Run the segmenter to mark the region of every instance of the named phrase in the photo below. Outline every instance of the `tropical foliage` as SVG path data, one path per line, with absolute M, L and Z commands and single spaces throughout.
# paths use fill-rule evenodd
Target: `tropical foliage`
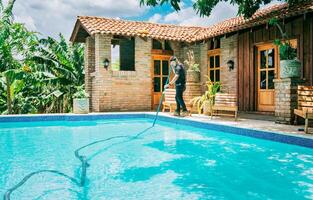
M 61 34 L 59 41 L 49 37 L 45 39 L 38 39 L 38 33 L 28 31 L 24 25 L 19 23 L 14 22 L 12 11 L 15 0 L 10 0 L 5 7 L 0 0 L 0 96 L 0 114 L 7 114 L 61 112 L 68 112 L 72 110 L 72 100 L 73 94 L 77 92 L 79 86 L 82 86 L 84 81 L 83 66 L 83 48 L 79 45 L 73 45 L 66 42 L 65 38 Z
M 211 13 L 213 9 L 218 3 L 223 2 L 228 2 L 233 5 L 238 5 L 238 15 L 242 15 L 246 17 L 251 17 L 260 7 L 261 6 L 265 4 L 265 5 L 271 2 L 274 2 L 274 0 L 194 0 L 193 3 L 193 7 L 197 14 L 201 16 L 210 16 Z M 170 4 L 172 8 L 173 8 L 177 11 L 180 11 L 181 9 L 180 3 L 183 2 L 180 0 L 140 0 L 140 4 L 143 5 L 151 6 L 153 7 L 166 4 Z M 295 5 L 302 2 L 307 2 L 312 0 L 279 0 L 281 1 L 285 1 L 289 3 L 289 5 Z
M 211 81 L 209 77 L 207 77 L 208 79 L 206 82 L 207 89 L 203 95 L 201 96 L 196 97 L 191 100 L 191 102 L 197 109 L 199 114 L 201 114 L 202 110 L 203 110 L 205 105 L 209 105 L 211 111 L 214 104 L 215 97 L 217 92 L 219 91 L 221 86 L 220 82 L 215 82 Z
M 271 25 L 276 26 L 279 31 L 281 35 L 281 39 L 275 39 L 274 44 L 278 46 L 279 47 L 280 59 L 283 60 L 292 60 L 297 58 L 297 52 L 296 48 L 292 47 L 289 37 L 286 31 L 287 30 L 284 30 L 282 25 L 280 24 L 278 19 L 277 18 L 273 18 L 269 20 L 269 25 Z
M 83 86 L 79 86 L 78 88 L 77 86 L 77 92 L 72 96 L 75 98 L 79 99 L 84 98 L 88 98 L 89 96 L 89 94 L 85 91 Z

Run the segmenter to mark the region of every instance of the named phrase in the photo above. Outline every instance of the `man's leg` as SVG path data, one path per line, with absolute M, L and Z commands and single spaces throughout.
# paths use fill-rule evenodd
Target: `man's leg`
M 175 113 L 176 111 L 179 115 L 180 113 L 180 107 L 181 107 L 179 99 L 179 95 L 180 91 L 178 87 L 176 87 L 176 94 L 175 98 L 176 102 L 176 108 Z
M 177 98 L 176 99 L 178 100 L 176 100 L 182 108 L 183 112 L 186 112 L 187 111 L 185 103 L 183 99 L 183 93 L 185 89 L 184 87 L 176 87 L 176 94 Z M 179 109 L 180 111 L 180 108 Z

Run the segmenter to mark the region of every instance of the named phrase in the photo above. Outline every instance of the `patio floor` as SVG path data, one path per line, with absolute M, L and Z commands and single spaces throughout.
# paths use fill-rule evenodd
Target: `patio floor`
M 302 129 L 303 130 L 304 126 L 305 125 L 292 125 L 276 124 L 275 121 L 275 117 L 271 115 L 256 114 L 246 113 L 240 113 L 237 121 L 234 121 L 234 118 L 222 116 L 214 116 L 212 120 L 209 116 L 194 114 L 193 113 L 191 117 L 184 117 L 187 119 L 204 122 L 220 124 L 237 127 L 253 129 L 273 132 L 290 135 L 296 135 L 302 137 L 310 138 L 313 139 L 313 134 L 305 134 L 304 131 L 299 131 L 298 129 Z M 162 113 L 159 115 L 170 116 L 172 115 L 168 113 Z M 313 133 L 313 129 L 312 127 L 309 131 L 309 132 Z

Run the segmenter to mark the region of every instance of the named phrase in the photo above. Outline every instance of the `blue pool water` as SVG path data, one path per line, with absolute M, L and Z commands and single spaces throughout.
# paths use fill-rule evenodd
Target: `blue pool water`
M 92 146 L 81 151 L 83 155 L 87 156 L 90 166 L 87 172 L 87 181 L 84 187 L 80 187 L 62 177 L 51 174 L 40 174 L 33 177 L 21 187 L 12 193 L 11 199 L 23 200 L 34 199 L 71 200 L 136 199 L 155 199 L 159 200 L 168 199 L 184 199 L 188 200 L 199 199 L 229 199 L 233 200 L 254 199 L 313 199 L 313 149 L 215 131 L 174 124 L 166 122 L 159 122 L 156 126 L 136 139 L 120 138 Z M 93 141 L 120 135 L 134 135 L 151 125 L 152 120 L 143 118 L 117 120 L 111 119 L 91 121 L 18 122 L 10 123 L 0 123 L 0 192 L 1 198 L 7 190 L 22 180 L 24 176 L 36 170 L 51 169 L 60 171 L 72 177 L 79 178 L 80 168 L 80 162 L 74 157 L 74 151 L 78 148 Z

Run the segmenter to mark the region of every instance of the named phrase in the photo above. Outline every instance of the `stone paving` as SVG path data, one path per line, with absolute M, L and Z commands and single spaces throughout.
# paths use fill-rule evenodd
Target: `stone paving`
M 240 115 L 237 121 L 234 120 L 234 118 L 221 116 L 223 117 L 218 116 L 214 116 L 212 120 L 209 116 L 194 114 L 193 113 L 191 117 L 184 117 L 187 119 L 204 122 L 211 123 L 213 123 L 231 126 L 251 129 L 267 131 L 273 132 L 290 135 L 294 135 L 313 139 L 313 134 L 305 134 L 303 130 L 304 126 L 305 125 L 298 125 L 296 126 L 292 125 L 278 124 L 273 121 L 274 117 L 270 116 L 259 115 L 255 117 L 252 117 L 255 119 L 247 118 L 253 116 L 251 115 L 245 115 L 247 114 Z M 172 116 L 168 113 L 162 113 L 159 115 L 168 116 Z M 313 133 L 313 127 L 309 132 Z M 261 120 L 262 118 L 266 118 L 266 120 Z M 299 129 L 303 129 L 300 132 Z

